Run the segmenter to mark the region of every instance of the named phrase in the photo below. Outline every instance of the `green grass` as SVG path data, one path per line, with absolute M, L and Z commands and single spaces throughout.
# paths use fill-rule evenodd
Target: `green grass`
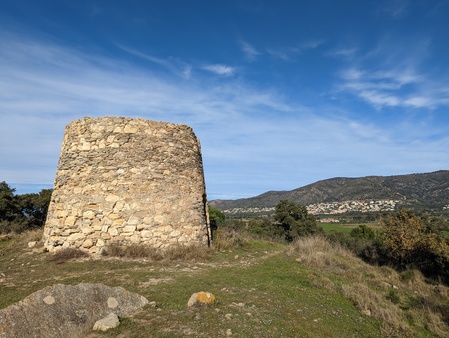
M 223 238 L 237 243 L 234 247 L 226 246 L 211 251 L 207 259 L 164 261 L 136 260 L 112 258 L 93 259 L 89 258 L 68 259 L 64 261 L 54 260 L 50 254 L 34 252 L 26 246 L 29 239 L 41 235 L 37 233 L 19 235 L 0 241 L 0 309 L 7 306 L 46 286 L 58 283 L 75 284 L 82 282 L 99 282 L 112 286 L 121 286 L 145 296 L 150 302 L 155 301 L 158 307 L 147 305 L 140 314 L 128 319 L 122 318 L 120 326 L 105 333 L 92 332 L 87 337 L 225 337 L 231 333 L 233 337 L 372 337 L 399 336 L 385 330 L 385 321 L 375 314 L 392 307 L 400 314 L 405 311 L 411 315 L 417 307 L 423 307 L 423 300 L 414 300 L 436 292 L 422 285 L 413 291 L 408 285 L 414 285 L 416 276 L 403 281 L 389 269 L 370 267 L 354 257 L 333 249 L 329 257 L 323 248 L 315 247 L 306 256 L 282 244 L 246 239 L 235 241 L 237 234 Z M 431 322 L 422 316 L 410 315 L 414 324 L 408 324 L 405 314 L 403 322 L 393 325 L 410 327 L 411 336 L 437 337 L 438 328 L 445 335 L 445 325 L 432 330 Z M 192 309 L 186 307 L 191 293 L 207 290 L 216 296 L 216 304 Z M 444 296 L 428 298 L 427 303 L 445 310 L 448 305 L 447 288 L 440 286 Z M 379 299 L 372 316 L 362 315 L 363 299 L 375 296 Z M 391 291 L 382 284 L 383 280 L 400 285 L 399 291 L 394 291 L 396 305 L 391 300 Z M 357 290 L 364 290 L 367 294 L 359 294 Z
M 323 229 L 324 231 L 329 232 L 340 232 L 349 235 L 352 230 L 353 229 L 357 227 L 359 225 L 349 224 L 329 223 L 319 223 L 319 224 Z
M 208 337 L 224 337 L 229 329 L 235 337 L 379 337 L 379 322 L 375 319 L 362 315 L 350 301 L 335 293 L 321 290 L 310 283 L 308 276 L 310 270 L 300 265 L 293 259 L 285 255 L 284 250 L 277 252 L 275 246 L 267 246 L 268 253 L 250 250 L 233 252 L 233 257 L 238 254 L 238 259 L 232 258 L 232 262 L 223 261 L 219 266 L 205 269 L 197 273 L 188 274 L 167 284 L 162 283 L 140 291 L 151 301 L 155 301 L 159 305 L 159 309 L 152 308 L 108 333 L 108 337 L 124 336 L 129 337 L 181 337 L 185 336 Z M 216 296 L 217 304 L 192 310 L 185 309 L 189 294 L 202 290 L 211 292 Z

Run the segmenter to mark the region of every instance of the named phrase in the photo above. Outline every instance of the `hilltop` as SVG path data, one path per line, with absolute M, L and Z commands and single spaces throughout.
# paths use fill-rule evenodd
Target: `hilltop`
M 290 245 L 251 239 L 240 234 L 223 232 L 222 242 L 217 241 L 205 256 L 180 257 L 174 260 L 153 261 L 150 256 L 136 259 L 111 257 L 100 259 L 52 255 L 28 246 L 30 240 L 36 241 L 42 237 L 42 229 L 0 239 L 0 309 L 18 301 L 36 291 L 55 284 L 76 285 L 80 283 L 102 283 L 111 287 L 122 287 L 145 297 L 151 302 L 142 312 L 131 318 L 121 318 L 119 327 L 105 332 L 91 332 L 87 338 L 116 337 L 300 337 L 447 337 L 449 333 L 448 288 L 442 285 L 426 284 L 423 276 L 417 271 L 397 272 L 387 267 L 370 266 L 349 252 L 320 238 L 304 238 Z M 215 294 L 217 302 L 207 307 L 187 308 L 187 302 L 192 292 L 206 291 Z M 38 242 L 35 246 L 42 247 L 44 243 Z M 229 243 L 232 234 L 234 241 Z
M 322 180 L 290 191 L 270 191 L 254 197 L 234 200 L 213 200 L 209 204 L 222 210 L 240 209 L 245 210 L 253 209 L 266 210 L 273 208 L 281 200 L 288 199 L 298 204 L 318 208 L 323 207 L 318 204 L 327 204 L 340 209 L 342 204 L 346 205 L 345 211 L 351 211 L 351 202 L 357 204 L 364 201 L 357 211 L 371 211 L 363 208 L 363 204 L 371 202 L 379 206 L 372 211 L 378 211 L 394 209 L 405 207 L 425 209 L 444 209 L 449 203 L 449 170 L 442 170 L 430 173 L 413 174 L 390 176 L 369 176 L 357 178 L 350 178 L 340 177 Z

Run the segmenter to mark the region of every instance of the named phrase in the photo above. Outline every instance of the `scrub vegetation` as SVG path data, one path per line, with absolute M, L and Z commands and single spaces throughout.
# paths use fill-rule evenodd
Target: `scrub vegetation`
M 131 318 L 122 318 L 120 326 L 105 333 L 92 332 L 88 337 L 223 337 L 231 335 L 237 337 L 271 337 L 276 336 L 323 337 L 444 337 L 449 335 L 449 288 L 442 284 L 430 283 L 419 270 L 406 270 L 399 272 L 388 266 L 371 266 L 358 257 L 351 251 L 319 234 L 300 237 L 291 242 L 267 239 L 249 229 L 223 226 L 216 231 L 214 244 L 211 248 L 198 250 L 181 250 L 157 257 L 140 253 L 135 259 L 130 255 L 110 255 L 95 258 L 72 253 L 56 259 L 54 254 L 44 253 L 39 242 L 32 248 L 27 247 L 29 242 L 39 240 L 42 233 L 40 229 L 3 237 L 0 242 L 0 290 L 1 294 L 0 307 L 5 307 L 46 286 L 58 283 L 75 284 L 82 282 L 98 282 L 113 286 L 121 286 L 145 296 L 151 303 L 139 314 Z M 188 310 L 187 303 L 191 293 L 205 291 L 215 294 L 217 303 Z
M 121 326 L 104 333 L 92 332 L 88 337 L 223 337 L 227 336 L 254 337 L 292 336 L 301 337 L 449 337 L 449 254 L 446 221 L 407 209 L 381 216 L 376 223 L 321 226 L 305 208 L 289 201 L 280 201 L 273 218 L 229 220 L 217 209 L 210 212 L 213 229 L 212 247 L 176 247 L 166 250 L 157 250 L 141 245 L 109 245 L 99 257 L 89 256 L 82 251 L 68 248 L 52 254 L 44 252 L 41 227 L 27 226 L 19 231 L 5 231 L 0 240 L 0 308 L 13 304 L 41 288 L 58 283 L 73 284 L 84 282 L 97 282 L 112 286 L 121 286 L 145 296 L 150 302 L 143 312 L 131 318 L 121 318 Z M 3 184 L 2 218 L 11 217 L 5 210 L 14 205 L 17 220 L 29 225 L 32 219 L 40 215 L 37 207 L 18 208 L 20 200 Z M 187 309 L 187 302 L 191 293 L 205 291 L 214 293 L 217 301 L 212 305 Z M 42 194 L 36 194 L 31 199 L 36 206 Z M 15 221 L 11 218 L 3 223 L 3 227 Z

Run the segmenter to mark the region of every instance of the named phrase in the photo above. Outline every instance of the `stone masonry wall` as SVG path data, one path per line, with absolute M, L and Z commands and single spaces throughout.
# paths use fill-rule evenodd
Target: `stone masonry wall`
M 120 117 L 103 117 L 99 118 L 86 118 L 71 122 L 66 128 L 43 238 L 45 247 L 51 252 L 61 248 L 74 247 L 93 253 L 98 253 L 111 242 L 129 243 L 142 243 L 158 248 L 164 248 L 174 245 L 208 245 L 210 237 L 202 159 L 199 141 L 190 126 Z

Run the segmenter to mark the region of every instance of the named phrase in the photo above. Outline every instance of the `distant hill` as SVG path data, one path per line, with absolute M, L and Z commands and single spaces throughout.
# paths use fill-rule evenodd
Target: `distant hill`
M 391 176 L 370 176 L 358 178 L 346 178 L 340 177 L 322 180 L 312 184 L 289 191 L 270 191 L 254 197 L 234 200 L 214 200 L 210 202 L 211 205 L 222 210 L 228 210 L 234 208 L 272 208 L 281 200 L 288 199 L 298 204 L 307 206 L 313 204 L 368 200 L 397 200 L 399 206 L 419 208 L 433 208 L 440 209 L 449 204 L 449 170 L 442 170 L 430 173 L 414 174 Z

